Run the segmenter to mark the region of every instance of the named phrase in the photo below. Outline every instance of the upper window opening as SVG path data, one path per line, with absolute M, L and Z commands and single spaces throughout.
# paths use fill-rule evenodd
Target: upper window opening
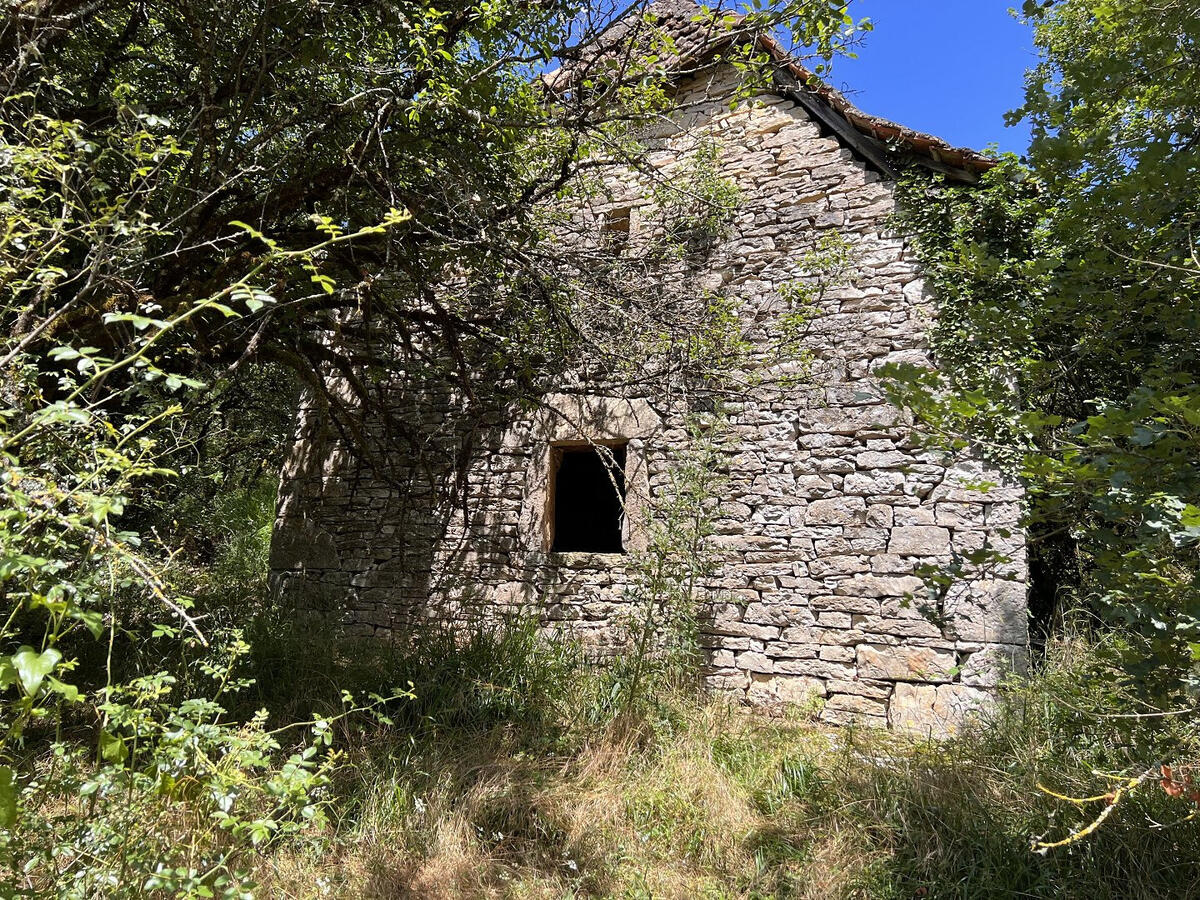
M 552 447 L 553 552 L 623 553 L 622 530 L 625 489 L 626 444 L 604 446 Z
M 602 238 L 606 247 L 615 254 L 621 254 L 629 243 L 631 229 L 632 207 L 619 207 L 608 210 L 605 214 L 601 229 Z

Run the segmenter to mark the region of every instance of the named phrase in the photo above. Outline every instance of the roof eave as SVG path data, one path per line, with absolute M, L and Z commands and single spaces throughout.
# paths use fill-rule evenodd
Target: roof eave
M 961 182 L 976 183 L 981 175 L 996 165 L 997 160 L 967 148 L 957 148 L 935 136 L 915 131 L 891 121 L 867 114 L 855 106 L 840 92 L 827 85 L 793 58 L 777 41 L 767 35 L 759 35 L 758 44 L 778 65 L 773 81 L 776 94 L 797 103 L 887 178 L 898 177 L 888 151 L 899 151 L 917 163 Z

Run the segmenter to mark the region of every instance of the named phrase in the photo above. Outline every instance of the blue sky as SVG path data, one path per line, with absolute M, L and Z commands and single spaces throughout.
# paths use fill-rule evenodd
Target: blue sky
M 1028 128 L 1023 124 L 1011 129 L 1004 126 L 1003 113 L 1021 105 L 1024 71 L 1035 62 L 1029 30 L 1008 14 L 1008 7 L 1020 5 L 1018 0 L 856 0 L 850 9 L 857 17 L 871 17 L 876 29 L 867 35 L 856 60 L 836 60 L 830 82 L 848 93 L 852 101 L 863 110 L 936 135 L 956 145 L 981 149 L 994 141 L 1004 151 L 1024 152 L 1028 142 Z

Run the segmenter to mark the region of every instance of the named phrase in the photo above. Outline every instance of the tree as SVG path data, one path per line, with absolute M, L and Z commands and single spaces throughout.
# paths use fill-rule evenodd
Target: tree
M 179 450 L 205 438 L 205 411 L 237 399 L 251 381 L 298 379 L 338 426 L 349 429 L 386 383 L 440 379 L 472 398 L 479 388 L 536 394 L 538 373 L 559 371 L 586 346 L 614 347 L 611 322 L 588 305 L 637 299 L 637 281 L 620 276 L 631 259 L 596 266 L 597 254 L 565 240 L 556 202 L 576 200 L 605 167 L 636 165 L 644 150 L 637 130 L 671 109 L 670 75 L 688 62 L 659 24 L 662 10 L 691 18 L 750 74 L 769 75 L 754 35 L 781 31 L 794 47 L 828 58 L 854 34 L 843 1 L 783 0 L 736 18 L 676 4 L 433 0 L 252 0 L 248 2 L 30 0 L 6 5 L 0 24 L 0 417 L 0 696 L 0 860 L 25 887 L 72 881 L 82 864 L 99 881 L 137 870 L 175 872 L 159 890 L 240 891 L 225 844 L 178 848 L 145 809 L 186 781 L 201 784 L 223 832 L 258 842 L 309 815 L 329 730 L 318 727 L 311 746 L 273 775 L 267 758 L 281 748 L 257 716 L 243 732 L 222 722 L 221 698 L 243 644 L 232 635 L 230 659 L 202 659 L 193 666 L 217 684 L 215 696 L 178 697 L 171 677 L 151 671 L 122 685 L 114 676 L 112 647 L 123 631 L 134 641 L 189 632 L 197 646 L 211 638 L 171 579 L 172 548 L 139 533 L 126 508 L 170 505 Z M 17 752 L 32 733 L 50 739 L 66 707 L 84 708 L 95 738 L 93 758 L 59 742 L 66 762 L 45 782 L 17 766 Z M 76 844 L 41 813 L 55 807 L 121 812 L 104 827 L 79 819 Z M 108 641 L 99 667 L 75 670 L 71 639 L 88 633 Z M 233 809 L 224 788 L 257 776 L 260 819 Z M 138 619 L 118 614 L 118 601 L 132 597 L 151 612 Z M 231 762 L 226 772 L 203 770 L 205 756 Z M 156 771 L 185 773 L 165 786 Z
M 1200 258 L 1195 241 L 1200 205 L 1200 24 L 1189 2 L 1064 0 L 1024 4 L 1042 60 L 1027 75 L 1025 104 L 1011 117 L 1031 121 L 1033 137 L 1026 166 L 1010 158 L 989 175 L 982 190 L 974 193 L 912 183 L 912 211 L 944 311 L 937 337 L 945 375 L 897 371 L 897 395 L 910 401 L 945 435 L 961 429 L 1012 466 L 1028 483 L 1035 554 L 1069 570 L 1067 581 L 1083 603 L 1124 628 L 1130 643 L 1124 661 L 1131 673 L 1168 695 L 1200 690 L 1200 499 Z

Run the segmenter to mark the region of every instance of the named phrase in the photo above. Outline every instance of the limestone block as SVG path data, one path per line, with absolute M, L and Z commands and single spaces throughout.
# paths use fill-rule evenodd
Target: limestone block
M 832 610 L 819 612 L 817 619 L 817 623 L 820 627 L 825 628 L 847 629 L 853 626 L 852 616 L 848 613 L 839 611 L 833 611 Z
M 855 464 L 844 457 L 830 456 L 821 456 L 810 459 L 805 465 L 821 473 L 849 474 L 855 471 Z M 800 483 L 798 474 L 798 484 Z
M 843 491 L 847 494 L 854 494 L 868 496 L 876 496 L 902 493 L 901 488 L 904 483 L 904 474 L 894 471 L 883 470 L 874 472 L 849 474 L 844 478 Z
M 711 690 L 720 691 L 742 691 L 746 689 L 748 682 L 748 678 L 745 672 L 730 673 L 726 672 L 715 672 L 703 675 L 704 684 Z
M 776 671 L 773 661 L 761 652 L 751 651 L 738 653 L 736 663 L 737 667 L 750 672 L 769 673 Z
M 1021 504 L 1013 502 L 997 503 L 992 504 L 987 511 L 985 521 L 988 527 L 1015 531 L 1020 523 L 1023 512 Z
M 806 525 L 858 525 L 866 522 L 866 505 L 862 497 L 842 497 L 814 501 L 809 504 L 805 518 Z
M 821 642 L 821 630 L 807 625 L 794 625 L 783 630 L 781 634 L 781 640 L 793 644 L 817 644 Z
M 939 640 L 944 638 L 940 627 L 920 616 L 899 617 L 855 615 L 850 625 L 868 635 L 878 635 L 903 638 L 917 638 Z
M 854 595 L 877 598 L 882 597 L 902 597 L 908 594 L 915 594 L 924 590 L 924 582 L 916 576 L 899 576 L 857 575 L 837 585 L 836 594 L 849 596 Z M 878 608 L 877 601 L 874 608 Z
M 944 682 L 950 680 L 956 664 L 955 653 L 926 647 L 903 646 L 899 647 L 888 647 L 868 644 L 859 646 L 857 652 L 858 673 L 860 677 L 881 680 L 931 682 Z
M 879 554 L 871 557 L 871 572 L 875 574 L 892 575 L 906 575 L 912 572 L 916 564 L 914 560 L 890 554 Z
M 825 645 L 820 647 L 819 651 L 817 655 L 822 660 L 844 663 L 851 663 L 855 661 L 856 653 L 855 648 L 848 646 L 837 646 Z
M 891 406 L 878 406 L 808 410 L 803 413 L 799 423 L 802 431 L 809 432 L 850 435 L 865 432 L 884 430 L 896 426 L 902 419 L 900 412 Z M 861 335 L 856 335 L 856 340 L 861 339 Z
M 802 607 L 798 608 L 788 604 L 749 604 L 742 615 L 743 622 L 764 625 L 780 625 L 784 626 L 801 624 L 811 619 L 813 615 Z
M 932 525 L 936 524 L 934 509 L 919 506 L 905 507 L 896 506 L 894 510 L 894 525 L 899 526 L 913 526 Z
M 309 519 L 289 518 L 278 521 L 273 533 L 270 549 L 270 566 L 273 571 L 304 569 L 338 569 L 342 564 L 332 535 Z
M 735 665 L 735 658 L 733 653 L 728 650 L 713 650 L 708 655 L 707 663 L 712 668 L 733 668 Z
M 947 633 L 961 640 L 1016 645 L 1025 645 L 1028 639 L 1028 609 L 1025 583 L 1018 581 L 976 580 L 953 585 L 947 593 L 944 605 L 947 621 Z
M 827 661 L 813 658 L 803 659 L 781 659 L 776 662 L 774 672 L 782 674 L 804 675 L 826 679 L 834 679 L 849 680 L 854 678 L 854 666 L 850 664 Z
M 1029 662 L 1027 650 L 1023 646 L 997 645 L 988 647 L 969 654 L 962 666 L 961 679 L 964 684 L 979 687 L 996 687 L 1008 673 L 1023 673 L 1027 671 Z
M 892 529 L 888 549 L 889 554 L 904 556 L 937 556 L 948 555 L 950 551 L 950 533 L 948 529 L 935 526 L 900 526 Z
M 808 566 L 811 577 L 822 578 L 831 575 L 846 575 L 866 572 L 870 570 L 870 558 L 865 556 L 831 556 L 815 559 Z
M 868 506 L 866 525 L 879 528 L 892 528 L 894 521 L 894 509 L 889 503 L 882 503 Z
M 922 685 L 898 683 L 888 708 L 888 723 L 896 730 L 933 737 L 949 737 L 963 727 L 972 715 L 985 711 L 993 699 L 985 690 L 960 684 Z
M 932 493 L 932 499 L 939 501 L 1005 503 L 1020 501 L 1023 497 L 1023 491 L 1019 485 L 1002 483 L 995 473 L 985 470 L 983 464 L 976 460 L 965 460 L 957 463 L 947 471 L 945 479 Z
M 935 504 L 936 523 L 940 526 L 955 528 L 978 528 L 984 525 L 984 506 L 979 503 L 971 503 L 944 501 Z
M 886 700 L 854 694 L 837 693 L 829 696 L 823 709 L 822 720 L 836 724 L 848 724 L 854 720 L 866 724 L 884 724 L 886 720 L 888 706 Z
M 866 470 L 889 469 L 900 468 L 913 463 L 912 457 L 900 451 L 890 450 L 886 451 L 866 451 L 858 454 L 855 458 L 856 464 L 859 469 Z
M 811 703 L 816 699 L 824 698 L 826 693 L 824 681 L 818 678 L 806 676 L 780 675 L 770 675 L 759 673 L 752 673 L 747 698 L 752 703 L 763 705 L 786 704 L 796 704 L 805 705 Z
M 836 489 L 830 478 L 820 475 L 803 475 L 797 474 L 794 481 L 794 486 L 791 490 L 794 496 L 800 498 L 813 499 L 826 497 Z
M 847 527 L 844 536 L 814 541 L 814 548 L 818 558 L 833 556 L 856 555 L 872 555 L 886 550 L 888 529 L 852 528 Z
M 719 635 L 753 638 L 759 640 L 773 640 L 779 637 L 779 627 L 774 625 L 761 625 L 746 621 L 737 622 L 725 621 L 709 625 L 704 628 L 705 633 Z

